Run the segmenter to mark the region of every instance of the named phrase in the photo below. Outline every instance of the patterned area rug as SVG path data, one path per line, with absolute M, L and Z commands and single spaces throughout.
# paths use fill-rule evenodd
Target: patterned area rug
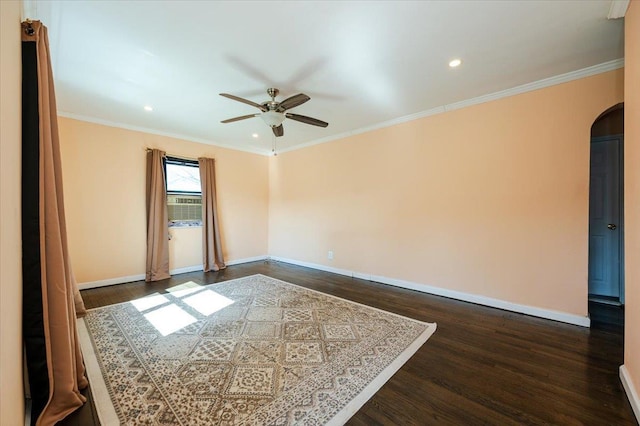
M 436 324 L 425 323 L 301 287 L 261 275 L 254 276 L 203 286 L 190 282 L 135 301 L 90 310 L 79 326 L 85 360 L 98 413 L 103 425 L 121 424 L 194 425 L 302 425 L 343 424 L 411 357 L 436 329 Z

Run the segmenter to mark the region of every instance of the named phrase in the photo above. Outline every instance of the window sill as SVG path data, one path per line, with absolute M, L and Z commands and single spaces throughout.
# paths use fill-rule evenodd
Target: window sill
M 168 227 L 171 228 L 187 228 L 202 227 L 202 222 L 200 221 L 195 222 L 193 221 L 172 221 L 168 223 Z

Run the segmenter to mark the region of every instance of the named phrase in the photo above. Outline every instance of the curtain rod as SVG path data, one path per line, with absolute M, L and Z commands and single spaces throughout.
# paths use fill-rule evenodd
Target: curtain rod
M 199 159 L 197 158 L 186 157 L 184 156 L 167 153 L 165 153 L 165 155 L 171 157 L 184 160 L 197 161 L 199 161 Z M 152 148 L 145 148 L 146 152 L 152 151 L 154 149 Z M 211 158 L 215 159 L 215 157 L 205 157 L 207 158 Z

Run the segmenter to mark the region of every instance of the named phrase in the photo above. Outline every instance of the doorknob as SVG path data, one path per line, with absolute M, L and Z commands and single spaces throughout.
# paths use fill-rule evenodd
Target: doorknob
M 614 224 L 609 224 L 608 223 L 607 228 L 611 230 L 614 230 L 618 227 Z

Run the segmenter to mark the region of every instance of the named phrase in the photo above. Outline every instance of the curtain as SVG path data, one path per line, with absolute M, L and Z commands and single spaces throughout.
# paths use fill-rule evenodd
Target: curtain
M 147 152 L 146 204 L 147 210 L 147 235 L 146 282 L 162 280 L 170 277 L 169 268 L 169 246 L 167 201 L 165 177 L 163 162 L 166 153 L 155 148 Z
M 82 405 L 86 400 L 79 390 L 88 386 L 76 326 L 76 316 L 84 315 L 85 309 L 72 272 L 67 241 L 56 105 L 46 26 L 37 21 L 22 23 L 23 108 L 22 113 L 22 234 L 23 256 L 23 334 L 29 383 L 32 397 L 32 425 L 53 425 Z
M 198 158 L 199 166 L 202 195 L 202 212 L 203 234 L 203 269 L 205 272 L 210 271 L 216 271 L 226 268 L 223 257 L 219 227 L 219 219 L 217 211 L 215 175 L 215 160 L 207 158 Z

